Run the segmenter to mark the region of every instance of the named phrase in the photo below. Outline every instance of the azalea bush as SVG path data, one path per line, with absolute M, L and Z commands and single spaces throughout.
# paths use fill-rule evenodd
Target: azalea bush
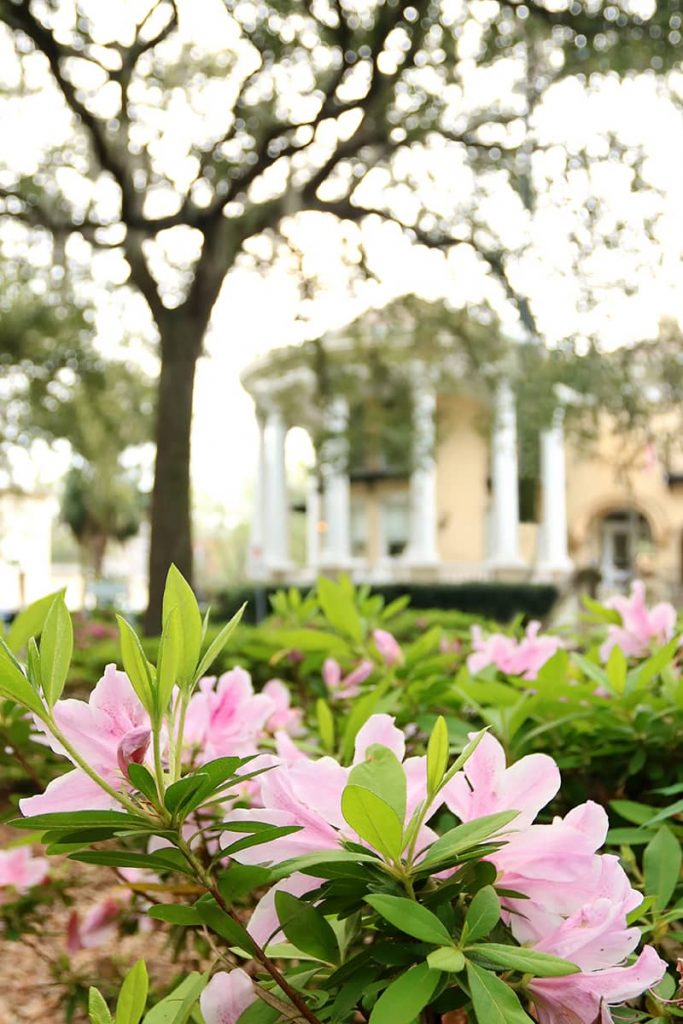
M 65 948 L 71 952 L 112 938 L 123 926 L 169 933 L 162 955 L 171 962 L 184 950 L 199 969 L 183 969 L 168 993 L 160 988 L 158 961 L 136 962 L 115 993 L 95 983 L 87 996 L 92 1024 L 278 1024 L 282 1022 L 400 1024 L 602 1024 L 679 1018 L 677 963 L 683 903 L 680 880 L 683 794 L 679 780 L 629 797 L 609 784 L 604 801 L 574 797 L 583 776 L 571 760 L 584 710 L 586 749 L 603 723 L 635 757 L 641 708 L 666 707 L 659 720 L 667 730 L 680 723 L 677 618 L 669 605 L 648 609 L 642 589 L 610 606 L 592 606 L 584 639 L 545 635 L 537 624 L 448 635 L 436 627 L 406 643 L 389 628 L 405 602 L 389 604 L 345 581 L 322 580 L 309 598 L 283 594 L 276 601 L 277 621 L 239 641 L 239 616 L 214 631 L 182 577 L 172 568 L 164 597 L 163 632 L 153 655 L 128 622 L 119 620 L 121 665 L 110 664 L 85 698 L 67 695 L 74 641 L 72 622 L 60 594 L 29 609 L 0 646 L 0 695 L 33 744 L 65 769 L 19 801 L 13 844 L 0 854 L 0 918 L 8 938 L 41 940 L 41 904 L 69 898 L 51 878 L 51 864 L 76 863 L 103 872 L 102 894 L 86 915 L 66 908 Z M 248 663 L 262 659 L 258 690 L 242 665 L 211 677 L 214 664 L 231 664 L 237 651 Z M 558 760 L 566 763 L 570 794 L 561 782 Z

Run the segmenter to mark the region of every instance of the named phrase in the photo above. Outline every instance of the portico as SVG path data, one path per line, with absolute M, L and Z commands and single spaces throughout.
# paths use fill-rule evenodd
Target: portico
M 317 573 L 347 571 L 358 580 L 451 581 L 482 579 L 532 579 L 557 581 L 567 577 L 572 568 L 568 547 L 565 448 L 562 408 L 558 406 L 551 425 L 539 437 L 538 523 L 525 525 L 520 518 L 517 413 L 513 378 L 503 377 L 488 393 L 480 387 L 477 400 L 461 398 L 442 386 L 437 372 L 413 361 L 405 368 L 410 387 L 411 446 L 402 466 L 370 467 L 353 463 L 348 430 L 354 412 L 347 391 L 328 394 L 319 408 L 313 380 L 304 372 L 285 389 L 280 375 L 269 389 L 259 373 L 244 379 L 256 400 L 259 438 L 249 556 L 249 577 L 264 581 L 313 579 Z M 304 490 L 296 493 L 288 482 L 284 448 L 288 429 L 302 425 L 311 435 L 317 456 Z M 295 508 L 305 510 L 305 563 L 294 564 L 290 549 L 290 519 Z M 487 416 L 490 426 L 487 439 L 481 424 Z M 471 521 L 479 514 L 480 528 Z

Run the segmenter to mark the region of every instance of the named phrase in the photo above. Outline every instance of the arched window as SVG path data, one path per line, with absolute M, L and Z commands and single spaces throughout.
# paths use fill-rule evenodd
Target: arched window
M 612 511 L 602 517 L 598 523 L 598 535 L 600 554 L 600 565 L 604 586 L 609 589 L 623 589 L 637 574 L 637 558 L 652 542 L 650 527 L 644 516 L 635 508 L 625 508 Z

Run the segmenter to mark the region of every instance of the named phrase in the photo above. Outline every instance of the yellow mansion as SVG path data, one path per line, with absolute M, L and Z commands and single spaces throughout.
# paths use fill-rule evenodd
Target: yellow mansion
M 539 433 L 535 479 L 520 480 L 518 450 L 520 412 L 516 406 L 514 377 L 500 377 L 492 389 L 470 381 L 454 389 L 439 368 L 427 368 L 411 355 L 401 373 L 410 393 L 410 457 L 403 466 L 376 457 L 350 458 L 348 435 L 360 412 L 346 393 L 328 389 L 323 398 L 309 363 L 303 366 L 294 349 L 280 349 L 249 369 L 242 380 L 255 402 L 261 437 L 249 560 L 250 576 L 269 581 L 312 579 L 318 571 L 348 570 L 359 581 L 459 582 L 500 578 L 563 582 L 582 570 L 598 571 L 605 591 L 623 588 L 637 573 L 664 590 L 675 593 L 683 577 L 683 477 L 671 472 L 659 458 L 655 439 L 648 442 L 619 436 L 606 417 L 589 449 L 578 445 L 563 428 L 568 397 L 558 398 L 553 422 Z M 296 424 L 323 438 L 326 455 L 311 474 L 305 502 L 307 550 L 305 567 L 291 565 L 288 518 L 295 504 L 289 492 L 285 468 L 285 440 L 288 429 Z M 355 356 L 342 336 L 331 341 L 341 366 L 352 365 Z

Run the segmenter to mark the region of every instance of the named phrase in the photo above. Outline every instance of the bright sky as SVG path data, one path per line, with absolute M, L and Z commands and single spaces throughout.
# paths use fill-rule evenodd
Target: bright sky
M 683 193 L 680 188 L 680 169 L 683 164 L 683 113 L 662 96 L 653 76 L 620 83 L 609 79 L 589 93 L 576 81 L 567 80 L 552 88 L 539 114 L 538 133 L 545 145 L 544 170 L 553 186 L 539 196 L 537 213 L 530 229 L 518 204 L 492 182 L 481 202 L 480 213 L 496 223 L 502 242 L 513 248 L 528 239 L 531 253 L 518 266 L 518 282 L 532 292 L 540 324 L 550 344 L 573 330 L 598 331 L 606 348 L 655 335 L 659 318 L 670 314 L 683 320 Z M 348 322 L 368 304 L 379 305 L 400 293 L 416 291 L 428 298 L 446 297 L 456 306 L 487 300 L 509 319 L 510 313 L 501 306 L 498 287 L 487 279 L 470 251 L 460 247 L 447 260 L 436 253 L 412 249 L 395 227 L 369 223 L 363 231 L 373 263 L 382 280 L 353 298 L 346 291 L 338 263 L 339 229 L 330 219 L 308 214 L 298 229 L 299 242 L 325 285 L 315 306 L 304 311 L 309 323 L 302 322 L 295 281 L 283 266 L 264 275 L 242 266 L 228 276 L 218 302 L 197 379 L 194 433 L 193 477 L 198 511 L 234 521 L 247 514 L 255 467 L 257 433 L 252 404 L 239 382 L 240 373 L 257 355 Z M 59 104 L 40 91 L 24 105 L 19 129 L 13 102 L 0 101 L 0 163 L 32 173 L 45 146 L 61 141 L 68 123 Z M 99 307 L 99 339 L 105 351 L 116 351 L 123 329 L 138 331 L 148 318 L 142 301 L 113 287 L 126 277 L 121 258 L 107 254 L 94 258 L 92 293 Z M 575 254 L 570 234 L 577 229 L 577 213 L 590 195 L 602 198 L 601 217 L 606 225 L 624 218 L 630 223 L 623 247 L 581 260 L 600 289 L 597 308 L 580 309 L 580 288 L 571 271 Z M 579 148 L 588 141 L 593 156 L 605 155 L 609 132 L 647 154 L 643 172 L 656 191 L 633 193 L 632 170 L 626 162 L 613 162 L 590 175 L 577 165 L 565 186 L 560 171 L 559 143 Z M 471 186 L 468 172 L 440 154 L 415 169 L 445 211 L 457 210 L 460 194 Z M 221 0 L 203 0 L 201 21 L 192 0 L 181 0 L 181 25 L 184 36 L 207 46 L 229 45 Z M 54 479 L 64 465 L 64 456 L 51 457 L 41 448 L 30 463 L 19 461 L 19 474 L 25 481 Z M 470 88 L 494 98 L 506 87 L 507 68 L 485 82 L 473 76 Z M 139 0 L 126 0 L 115 5 L 97 4 L 97 18 L 121 19 L 123 9 L 139 9 Z M 311 457 L 305 438 L 293 431 L 288 452 L 292 465 Z M 188 130 L 181 107 L 173 113 L 179 134 Z M 144 346 L 144 332 L 134 357 L 153 366 Z M 628 295 L 613 283 L 626 277 L 636 292 Z M 410 210 L 410 196 L 396 194 L 397 209 Z M 7 53 L 0 44 L 0 67 L 8 68 Z M 75 187 L 65 169 L 63 187 Z M 38 261 L 47 257 L 37 249 L 30 258 Z M 657 218 L 649 238 L 644 225 Z M 3 237 L 11 247 L 12 228 Z

